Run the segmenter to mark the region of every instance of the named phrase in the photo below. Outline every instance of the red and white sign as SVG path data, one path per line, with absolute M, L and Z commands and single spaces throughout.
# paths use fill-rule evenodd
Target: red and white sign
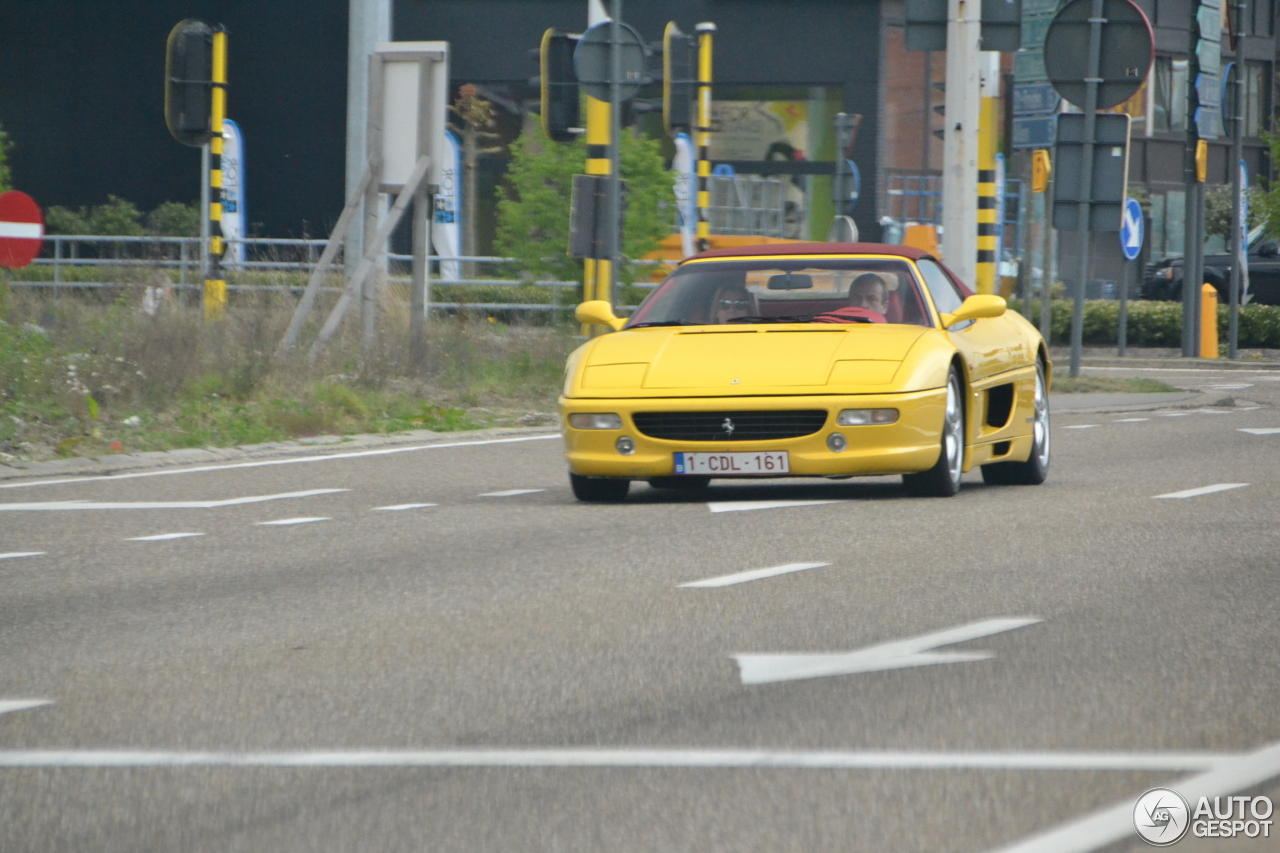
M 42 216 L 39 207 L 31 197 L 19 191 L 13 190 L 0 194 L 0 267 L 13 268 L 24 267 L 34 259 L 41 249 L 44 233 Z

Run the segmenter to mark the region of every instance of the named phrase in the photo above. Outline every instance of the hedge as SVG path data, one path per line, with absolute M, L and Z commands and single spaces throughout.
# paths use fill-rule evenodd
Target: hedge
M 1128 302 L 1126 343 L 1131 346 L 1177 348 L 1181 346 L 1182 304 L 1178 302 L 1136 300 Z M 1280 349 L 1280 306 L 1264 305 L 1250 305 L 1240 307 L 1238 341 L 1239 347 Z M 1082 338 L 1085 345 L 1115 346 L 1118 340 L 1119 302 L 1115 300 L 1087 300 L 1084 305 Z M 1072 304 L 1069 300 L 1053 300 L 1050 305 L 1051 315 L 1051 345 L 1066 345 L 1070 343 Z M 1227 339 L 1229 307 L 1225 305 L 1218 305 L 1218 333 L 1220 342 L 1225 343 Z M 1040 306 L 1034 299 L 1031 303 L 1031 319 L 1038 327 Z M 1018 302 L 1014 300 L 1009 303 L 1013 311 L 1018 309 Z

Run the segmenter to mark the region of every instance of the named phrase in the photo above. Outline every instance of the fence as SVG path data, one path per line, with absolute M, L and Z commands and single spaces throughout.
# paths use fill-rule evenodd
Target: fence
M 81 280 L 80 272 L 100 275 L 104 269 L 163 270 L 164 280 L 156 279 L 148 284 L 193 292 L 202 289 L 202 242 L 199 238 L 60 235 L 47 235 L 45 251 L 31 263 L 36 270 L 50 269 L 52 277 L 10 280 L 9 287 L 52 289 L 56 297 L 65 289 L 101 289 L 121 286 L 121 281 Z M 533 286 L 550 290 L 551 302 L 488 302 L 432 301 L 430 308 L 449 310 L 489 310 L 553 312 L 570 309 L 577 303 L 572 296 L 562 301 L 561 290 L 580 288 L 580 281 L 532 280 L 502 276 L 502 272 L 514 272 L 515 258 L 487 256 L 431 256 L 430 285 L 453 288 Z M 306 288 L 301 274 L 310 274 L 328 243 L 322 239 L 249 238 L 234 242 L 244 246 L 244 262 L 223 264 L 233 280 L 239 272 L 299 272 L 297 284 L 228 283 L 228 291 L 285 292 L 299 293 Z M 411 255 L 387 254 L 389 281 L 407 284 L 412 261 Z M 482 273 L 471 277 L 443 277 L 440 272 L 466 269 Z M 633 265 L 651 267 L 662 261 L 634 260 Z M 634 287 L 650 289 L 657 285 L 640 281 Z M 324 292 L 341 293 L 340 287 L 325 287 Z M 341 271 L 341 255 L 334 265 Z M 171 277 L 176 269 L 177 283 Z
M 884 205 L 885 216 L 892 220 L 894 225 L 917 224 L 931 224 L 937 226 L 942 225 L 942 179 L 941 175 L 898 173 L 887 175 Z M 1020 222 L 1020 205 L 1025 204 L 1022 198 L 1022 181 L 1007 177 L 1004 188 L 1005 196 L 1003 231 L 1003 250 L 1020 257 L 1023 251 Z
M 732 235 L 757 235 L 773 237 L 785 237 L 785 183 L 780 179 L 748 175 L 734 176 L 712 176 L 708 178 L 710 201 L 708 214 L 712 233 Z

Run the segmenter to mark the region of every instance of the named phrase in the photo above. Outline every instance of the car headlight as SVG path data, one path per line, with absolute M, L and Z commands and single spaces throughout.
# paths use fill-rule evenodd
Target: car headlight
M 848 426 L 890 424 L 894 423 L 898 418 L 898 409 L 848 409 L 840 412 L 837 418 L 837 424 L 841 426 Z
M 586 430 L 617 430 L 622 428 L 622 419 L 618 414 L 610 413 L 574 413 L 569 416 L 569 423 L 572 428 Z
M 1162 280 L 1172 280 L 1174 273 L 1173 267 L 1167 267 L 1156 270 L 1153 275 L 1154 278 Z

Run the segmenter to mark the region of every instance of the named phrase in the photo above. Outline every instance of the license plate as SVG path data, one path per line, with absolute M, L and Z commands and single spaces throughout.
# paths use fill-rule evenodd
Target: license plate
M 721 453 L 687 452 L 674 454 L 675 475 L 701 475 L 724 476 L 774 474 L 784 474 L 789 472 L 789 460 L 787 451 L 775 451 L 771 452 L 727 452 Z

